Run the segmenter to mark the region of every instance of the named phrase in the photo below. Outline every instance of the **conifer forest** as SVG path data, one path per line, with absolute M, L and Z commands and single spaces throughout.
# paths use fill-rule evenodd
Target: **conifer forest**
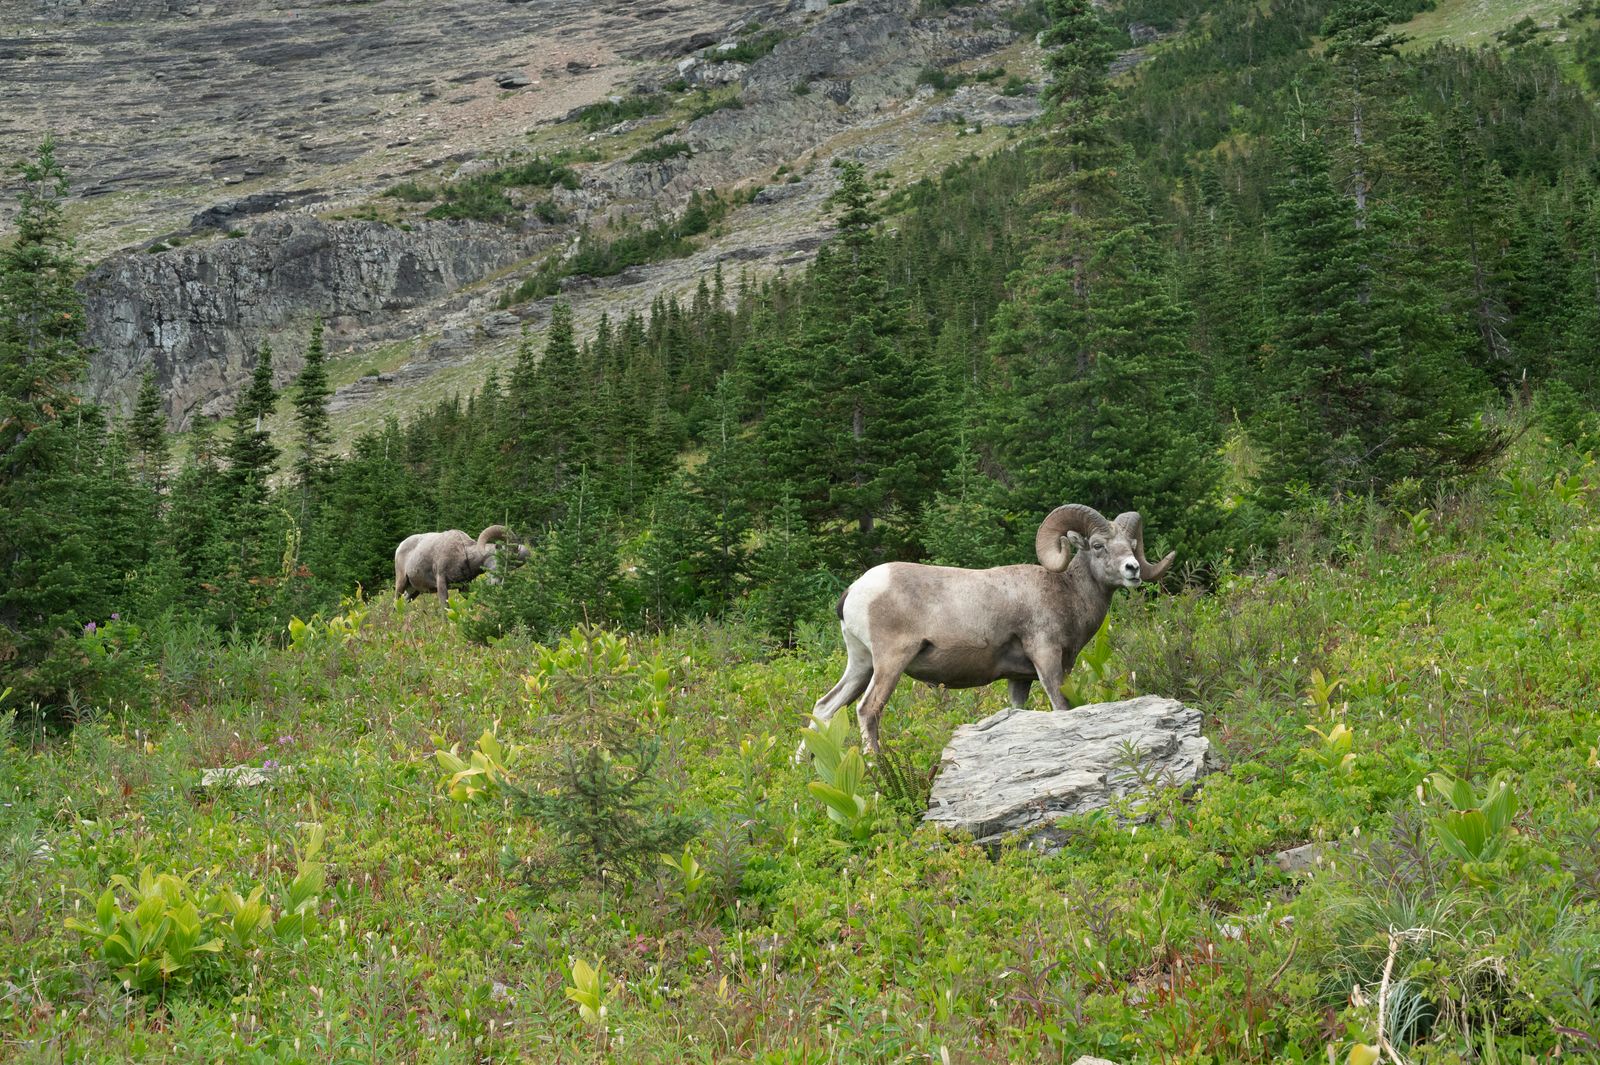
M 333 398 L 355 378 L 337 307 L 310 307 L 294 329 L 259 331 L 215 413 L 175 405 L 178 370 L 92 342 L 100 258 L 81 138 L 0 130 L 0 956 L 0 1061 L 1014 1063 L 1520 1063 L 1600 1059 L 1600 3 L 1376 0 L 834 0 L 771 7 L 678 81 L 602 98 L 556 126 L 575 146 L 404 182 L 364 178 L 354 225 L 453 227 L 494 244 L 571 231 L 499 275 L 506 345 L 401 412 L 356 423 Z M 1015 705 L 1003 686 L 898 682 L 874 752 L 848 707 L 826 722 L 810 716 L 857 648 L 935 619 L 911 596 L 851 636 L 851 584 L 881 563 L 1045 571 L 1045 516 L 1067 503 L 1143 517 L 1138 564 L 1176 552 L 1172 569 L 1116 594 L 1055 693 L 1074 709 L 1160 695 L 1192 709 L 1204 769 L 1180 783 L 1160 752 L 1123 738 L 1090 809 L 1054 812 L 1003 838 L 933 824 L 953 734 Z M 756 113 L 758 72 L 804 61 L 816 33 L 869 13 L 914 28 L 871 45 L 884 55 L 962 25 L 1013 50 L 922 69 L 909 101 L 962 114 L 917 126 L 930 154 L 915 167 L 874 151 L 870 124 L 759 181 L 731 180 L 641 220 L 574 220 L 605 166 L 662 174 L 720 150 L 696 140 Z M 815 187 L 826 238 L 776 268 L 716 252 L 754 207 Z M 463 529 L 449 589 L 401 571 L 395 550 L 415 533 Z M 593 286 L 675 263 L 681 283 L 608 304 Z M 782 107 L 824 107 L 843 81 L 782 75 Z M 138 369 L 121 399 L 86 384 L 113 357 Z M 971 116 L 979 94 L 1035 116 L 1003 127 Z M 28 56 L 30 38 L 0 16 L 0 60 Z M 717 65 L 748 71 L 744 88 L 693 88 Z M 418 4 L 378 0 L 350 6 L 355 21 Z M 1107 545 L 1084 529 L 1070 578 Z M 173 238 L 136 259 L 189 263 Z

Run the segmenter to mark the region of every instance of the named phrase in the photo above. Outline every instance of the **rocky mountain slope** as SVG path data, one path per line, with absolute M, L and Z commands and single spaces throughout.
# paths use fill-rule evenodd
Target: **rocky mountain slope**
M 924 13 L 919 0 L 794 1 L 441 0 L 184 3 L 179 0 L 32 0 L 31 9 L 0 15 L 0 137 L 14 156 L 52 130 L 75 180 L 73 215 L 94 266 L 84 283 L 95 355 L 88 385 L 95 398 L 125 409 L 144 369 L 154 366 L 176 425 L 227 411 L 265 339 L 279 352 L 279 378 L 295 373 L 300 343 L 314 316 L 328 322 L 342 435 L 473 384 L 513 349 L 521 326 L 542 321 L 550 299 L 515 299 L 516 289 L 553 256 L 571 255 L 580 233 L 604 234 L 673 217 L 700 191 L 731 207 L 688 256 L 641 264 L 602 280 L 565 277 L 560 287 L 583 323 L 692 286 L 709 269 L 768 271 L 803 261 L 826 232 L 827 163 L 837 155 L 863 159 L 905 181 L 969 151 L 993 150 L 1038 110 L 1036 61 L 1021 2 L 995 2 Z M 398 184 L 437 187 L 559 152 L 574 176 L 539 206 L 512 189 L 519 211 L 500 221 L 428 220 L 429 208 L 382 195 Z M 937 93 L 925 83 L 931 70 L 987 74 L 952 92 Z M 608 122 L 585 106 L 612 101 L 620 121 Z

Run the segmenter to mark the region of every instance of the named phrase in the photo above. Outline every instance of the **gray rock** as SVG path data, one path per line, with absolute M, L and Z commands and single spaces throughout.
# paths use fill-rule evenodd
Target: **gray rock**
M 965 123 L 980 122 L 985 125 L 1006 127 L 1019 126 L 1030 122 L 1042 114 L 1042 105 L 1038 99 L 1024 95 L 1007 97 L 984 86 L 967 85 L 958 89 L 946 100 L 929 108 L 921 120 L 932 125 L 958 121 Z
M 431 222 L 408 231 L 374 222 L 324 222 L 305 215 L 257 223 L 247 236 L 159 253 L 115 256 L 90 272 L 82 282 L 90 342 L 97 351 L 88 376 L 88 392 L 100 403 L 128 409 L 145 367 L 154 366 L 172 421 L 184 429 L 196 415 L 226 413 L 236 389 L 247 381 L 258 342 L 271 338 L 278 356 L 278 384 L 286 383 L 296 371 L 310 321 L 316 314 L 366 324 L 390 320 L 396 312 L 428 303 L 525 258 L 549 240 L 480 223 Z
M 807 191 L 808 185 L 802 182 L 764 186 L 754 197 L 752 202 L 758 205 L 768 205 L 778 203 L 790 199 Z
M 484 316 L 479 322 L 479 329 L 487 336 L 494 338 L 515 334 L 520 330 L 521 322 L 517 316 L 507 311 L 497 311 Z
M 202 771 L 201 786 L 206 788 L 219 787 L 255 787 L 269 784 L 279 779 L 293 776 L 294 766 L 236 766 L 206 769 Z
M 1075 1060 L 1071 1065 L 1117 1065 L 1117 1063 L 1102 1058 L 1085 1055 Z
M 1205 773 L 1209 742 L 1200 732 L 1201 713 L 1167 697 L 1148 696 L 1082 707 L 1065 714 L 1009 708 L 977 723 L 960 726 L 943 752 L 940 771 L 932 789 L 925 821 L 969 833 L 982 843 L 992 843 L 1011 833 L 1048 826 L 1058 818 L 1101 809 L 1140 790 L 1140 779 L 1154 779 L 1169 787 L 1187 787 Z M 1130 745 L 1138 751 L 1138 770 L 1129 764 Z
M 1134 45 L 1144 45 L 1158 41 L 1164 36 L 1157 28 L 1141 22 L 1133 21 L 1128 24 L 1126 28 L 1129 36 Z
M 1282 871 L 1292 876 L 1307 876 L 1326 865 L 1334 848 L 1332 844 L 1314 842 L 1281 851 L 1273 855 L 1273 859 Z
M 687 71 L 686 78 L 690 85 L 698 87 L 709 87 L 735 84 L 742 79 L 748 67 L 746 63 L 728 61 L 698 63 Z
M 530 78 L 524 73 L 517 71 L 505 71 L 494 76 L 497 87 L 504 89 L 512 89 L 526 87 L 532 83 Z

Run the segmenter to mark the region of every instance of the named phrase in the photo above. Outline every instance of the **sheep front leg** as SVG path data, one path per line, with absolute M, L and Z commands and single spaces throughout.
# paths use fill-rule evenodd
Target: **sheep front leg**
M 436 572 L 435 579 L 436 591 L 442 607 L 447 606 L 448 600 L 448 578 L 441 572 Z
M 1071 709 L 1061 690 L 1065 675 L 1062 648 L 1052 646 L 1025 646 L 1024 650 L 1033 664 L 1039 680 L 1045 691 L 1053 711 L 1064 713 Z

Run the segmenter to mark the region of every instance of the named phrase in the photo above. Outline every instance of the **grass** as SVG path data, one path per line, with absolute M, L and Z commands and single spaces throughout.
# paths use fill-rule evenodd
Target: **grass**
M 736 621 L 643 638 L 600 680 L 580 641 L 549 673 L 526 638 L 475 646 L 428 600 L 399 613 L 381 596 L 343 638 L 326 630 L 298 647 L 223 647 L 179 623 L 126 649 L 125 685 L 66 737 L 9 731 L 0 765 L 0 1057 L 10 1060 L 757 1061 L 1069 1061 L 1085 1053 L 1127 1062 L 1319 1061 L 1377 1039 L 1376 990 L 1390 971 L 1387 1035 L 1410 1062 L 1540 1058 L 1581 1055 L 1600 1034 L 1600 710 L 1593 701 L 1600 650 L 1600 474 L 1591 460 L 1526 442 L 1505 468 L 1409 514 L 1353 503 L 1313 512 L 1274 565 L 1222 573 L 1216 591 L 1118 599 L 1104 694 L 1160 691 L 1200 706 L 1221 767 L 1194 797 L 1162 796 L 1136 831 L 1104 816 L 1069 820 L 1062 853 L 985 852 L 921 828 L 889 806 L 862 843 L 832 824 L 788 756 L 810 701 L 832 683 L 841 656 L 824 610 L 795 653 L 773 654 Z M 596 698 L 662 739 L 662 780 L 705 827 L 688 851 L 626 891 L 523 883 L 555 841 L 492 794 L 469 804 L 446 797 L 437 746 L 470 750 L 486 728 L 515 745 L 507 771 L 525 781 L 558 755 Z M 65 923 L 120 874 L 194 871 L 197 892 L 261 885 L 276 900 L 296 870 L 292 846 L 315 823 L 326 829 L 327 880 L 314 933 L 301 945 L 267 945 L 187 989 L 129 996 Z M 900 765 L 928 767 L 955 726 L 1000 708 L 1000 690 L 953 693 L 905 684 L 883 719 Z M 1483 786 L 1502 774 L 1518 798 L 1512 825 L 1480 862 L 1459 859 L 1444 845 L 1442 800 L 1423 783 L 1436 771 Z M 270 760 L 298 767 L 267 788 L 199 790 L 202 768 Z M 1329 865 L 1307 882 L 1289 879 L 1267 856 L 1308 839 L 1333 841 Z M 1348 760 L 1322 738 L 1336 721 L 1349 731 Z
M 597 132 L 627 120 L 658 115 L 670 109 L 673 104 L 672 97 L 665 93 L 624 96 L 616 101 L 606 100 L 583 108 L 577 115 L 577 121 L 590 131 Z
M 661 141 L 642 148 L 629 157 L 628 162 L 635 164 L 659 162 L 679 157 L 693 155 L 692 149 L 687 143 L 680 141 Z
M 693 238 L 703 235 L 725 217 L 731 204 L 713 191 L 704 197 L 694 193 L 682 216 L 641 227 L 628 227 L 605 235 L 583 232 L 575 252 L 570 257 L 551 256 L 500 302 L 504 306 L 557 294 L 562 278 L 583 276 L 600 278 L 613 276 L 632 266 L 685 257 L 697 250 Z M 665 144 L 666 153 L 632 160 L 638 162 L 674 157 L 688 151 L 687 145 Z
M 1536 23 L 1552 23 L 1580 6 L 1581 0 L 1439 0 L 1434 8 L 1421 13 L 1399 29 L 1413 39 L 1408 47 L 1422 49 L 1442 41 L 1465 45 L 1495 45 L 1495 33 L 1510 27 L 1524 18 L 1530 18 Z
M 559 212 L 551 200 L 540 200 L 532 204 L 507 197 L 508 189 L 529 189 L 578 188 L 579 178 L 562 156 L 546 158 L 538 155 L 511 161 L 493 169 L 435 186 L 409 180 L 387 190 L 382 196 L 404 203 L 437 203 L 423 215 L 428 219 L 465 219 L 504 222 L 520 217 L 531 207 L 542 220 L 549 222 L 557 219 Z

